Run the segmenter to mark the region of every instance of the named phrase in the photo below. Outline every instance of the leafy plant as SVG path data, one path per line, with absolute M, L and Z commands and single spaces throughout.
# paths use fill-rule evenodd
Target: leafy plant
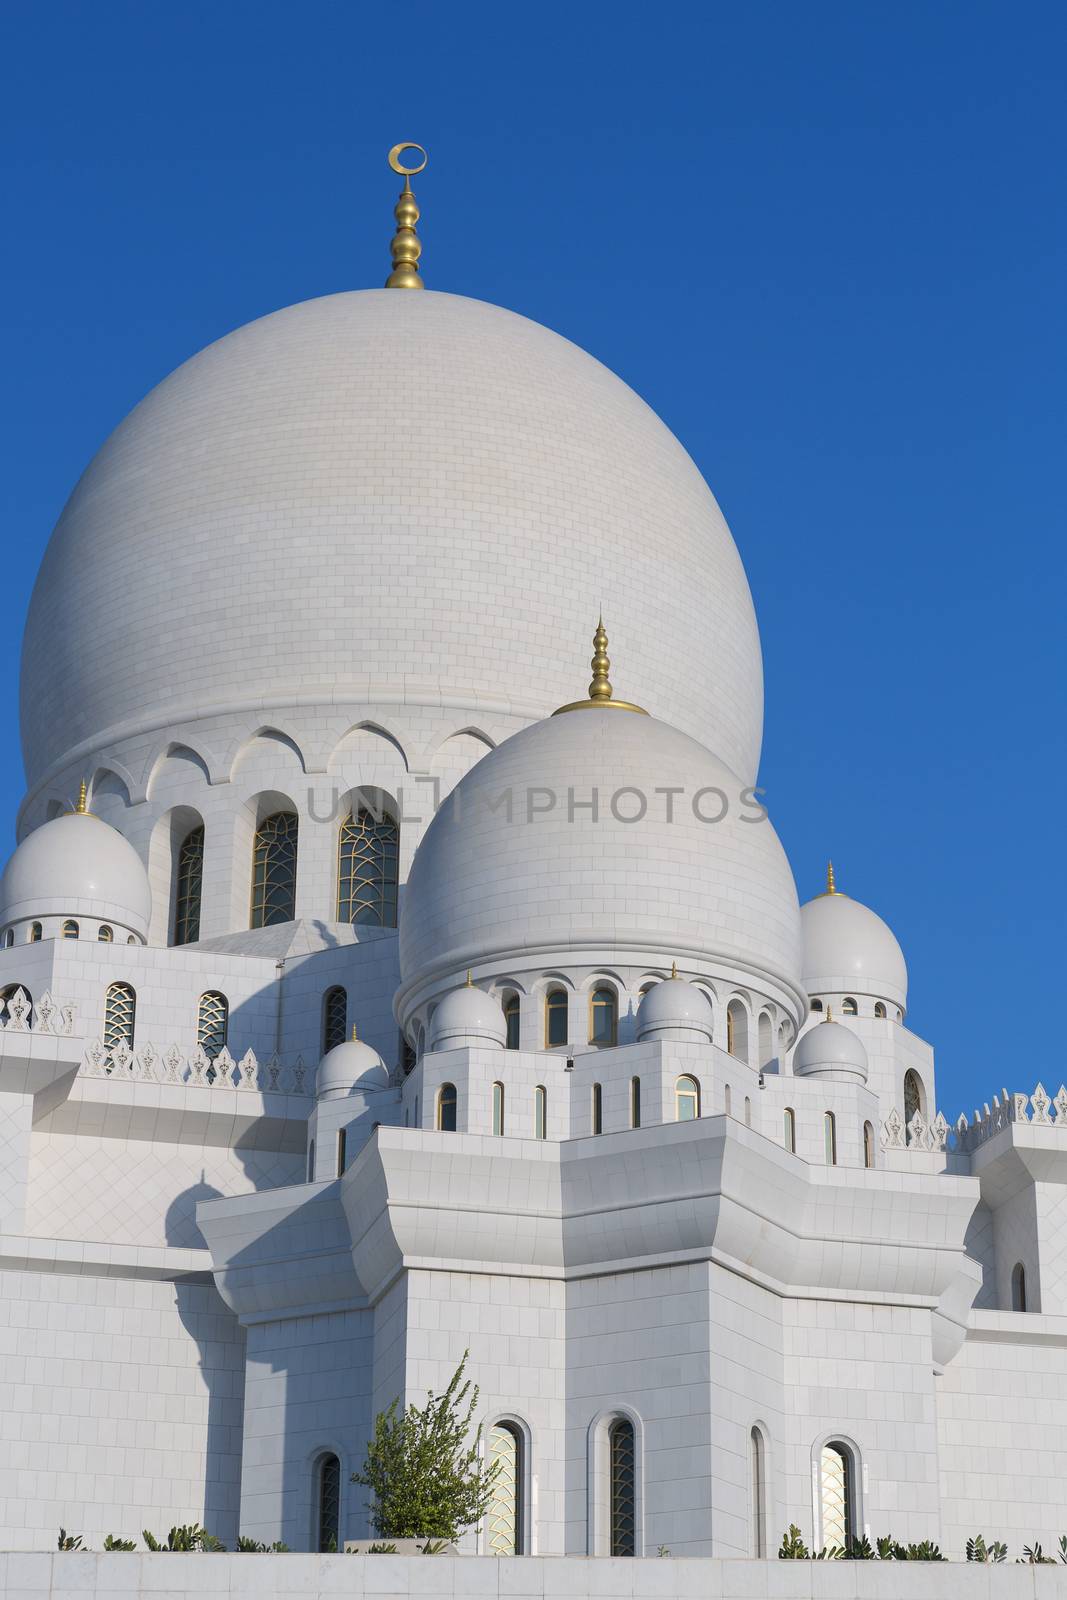
M 385 1555 L 389 1555 L 398 1553 L 396 1544 L 389 1542 L 375 1542 L 368 1547 L 367 1554 Z
M 423 1555 L 435 1556 L 444 1553 L 449 1547 L 449 1541 L 444 1539 L 439 1539 L 435 1540 L 429 1540 L 420 1548 Z
M 778 1556 L 783 1560 L 805 1560 L 810 1559 L 808 1548 L 804 1542 L 799 1527 L 791 1524 L 787 1533 L 783 1534 Z
M 906 1553 L 904 1559 L 920 1561 L 947 1561 L 937 1544 L 931 1541 L 923 1541 L 916 1544 L 911 1544 L 906 1547 Z
M 1022 1557 L 1016 1559 L 1016 1564 L 1055 1564 L 1055 1558 L 1044 1555 L 1041 1544 L 1035 1542 L 1034 1546 L 1024 1546 Z
M 148 1530 L 143 1530 L 143 1536 L 147 1549 L 152 1552 L 166 1553 L 205 1552 L 211 1553 L 224 1551 L 225 1547 L 219 1540 L 197 1524 L 171 1527 L 165 1544 L 160 1541 Z
M 289 1553 L 289 1547 L 281 1541 L 277 1541 L 270 1545 L 260 1542 L 249 1536 L 240 1535 L 238 1539 L 236 1549 L 239 1553 Z
M 57 1547 L 58 1551 L 77 1551 L 83 1549 L 83 1535 L 68 1535 L 65 1529 L 61 1527 L 58 1534 Z
M 1060 1536 L 1059 1545 L 1059 1558 L 1062 1563 L 1067 1564 L 1067 1535 Z
M 120 1552 L 127 1552 L 136 1550 L 136 1541 L 124 1539 L 108 1533 L 104 1540 L 103 1547 L 104 1551 Z
M 967 1540 L 966 1547 L 966 1560 L 970 1562 L 993 1563 L 1001 1563 L 1005 1561 L 1007 1554 L 1007 1545 L 1000 1541 L 993 1541 L 987 1545 L 983 1535 L 980 1534 Z M 1067 1538 L 1062 1542 L 1067 1543 Z
M 671 1551 L 669 1547 L 664 1544 L 658 1546 L 657 1554 L 661 1558 L 671 1557 Z
M 845 1554 L 847 1559 L 854 1560 L 872 1560 L 877 1559 L 876 1551 L 871 1545 L 869 1540 L 865 1534 L 860 1538 L 852 1540 L 848 1546 Z
M 488 1508 L 498 1464 L 486 1464 L 480 1456 L 480 1427 L 468 1443 L 479 1391 L 463 1378 L 469 1352 L 465 1354 L 443 1395 L 428 1392 L 426 1403 L 421 1409 L 412 1404 L 401 1413 L 398 1398 L 376 1418 L 374 1432 L 362 1470 L 352 1474 L 352 1481 L 370 1489 L 373 1497 L 369 1504 L 375 1534 L 389 1539 L 414 1538 L 452 1542 L 483 1517 Z

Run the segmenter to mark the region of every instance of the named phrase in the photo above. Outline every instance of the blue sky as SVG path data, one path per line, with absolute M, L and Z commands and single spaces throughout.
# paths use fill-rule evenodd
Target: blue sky
M 0 759 L 0 816 L 9 839 L 23 781 L 14 733 L 19 639 L 35 569 L 52 525 L 88 457 L 139 398 L 183 359 L 238 324 L 295 300 L 383 281 L 395 188 L 383 154 L 399 138 L 425 142 L 432 164 L 418 186 L 429 285 L 500 302 L 561 331 L 613 367 L 653 405 L 693 455 L 721 502 L 745 561 L 760 617 L 768 685 L 763 783 L 804 899 L 821 888 L 826 855 L 834 855 L 840 886 L 875 907 L 897 931 L 910 966 L 912 1024 L 938 1047 L 939 1099 L 950 1116 L 1000 1089 L 1056 1088 L 1067 1070 L 1051 1057 L 1064 965 L 1064 456 L 1067 242 L 1063 189 L 1067 7 L 1024 3 L 560 5 L 124 4 L 52 4 L 5 10 L 0 127 L 6 222 L 0 408 L 4 442 L 0 664 L 12 728 Z

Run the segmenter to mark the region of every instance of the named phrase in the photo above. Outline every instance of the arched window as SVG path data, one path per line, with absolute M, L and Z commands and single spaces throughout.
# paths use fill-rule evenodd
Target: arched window
M 677 1079 L 675 1092 L 676 1110 L 676 1121 L 696 1120 L 700 1115 L 700 1093 L 698 1081 L 690 1075 L 682 1075 Z
M 198 825 L 187 833 L 178 848 L 175 879 L 173 945 L 179 946 L 195 942 L 199 939 L 201 908 L 205 835 L 204 825 Z
M 858 1014 L 858 1008 L 856 1000 L 852 997 L 846 996 L 843 1000 L 842 1010 L 844 1015 L 850 1015 L 854 1016 Z
M 885 1003 L 879 1001 L 875 1003 L 874 1012 L 874 1016 L 879 1019 L 886 1019 L 887 1015 L 887 1009 Z
M 614 1557 L 634 1556 L 636 1552 L 636 1459 L 634 1426 L 627 1418 L 617 1418 L 611 1425 L 608 1433 L 610 1554 Z
M 602 1131 L 602 1086 L 599 1082 L 592 1084 L 591 1109 L 592 1135 L 600 1135 Z
M 729 1002 L 727 1010 L 727 1045 L 728 1053 L 739 1059 L 748 1061 L 748 1016 L 743 1002 L 735 998 Z
M 896 1014 L 896 1019 L 898 1023 L 903 1023 L 903 1014 L 901 1009 L 897 1007 Z
M 406 1076 L 410 1074 L 416 1064 L 416 1056 L 414 1048 L 402 1032 L 399 1038 L 399 1059 L 402 1072 Z
M 810 1006 L 810 1010 L 814 1013 L 821 1013 L 824 1008 L 822 1000 L 816 998 L 811 1001 Z
M 79 923 L 71 918 L 63 922 L 61 929 L 61 937 L 65 939 L 77 939 L 79 936 Z
M 3 943 L 5 948 L 11 948 L 14 944 L 14 929 L 10 927 L 5 930 L 3 937 Z
M 31 924 L 29 938 L 29 942 L 40 942 L 43 936 L 43 928 L 41 923 L 36 921 Z
M 439 1131 L 455 1132 L 457 1127 L 457 1092 L 455 1086 L 450 1083 L 444 1083 L 439 1089 L 437 1099 L 436 1126 Z
M 113 929 L 107 925 L 100 925 L 98 932 L 98 942 L 112 943 L 114 938 Z
M 497 1137 L 504 1134 L 505 1100 L 504 1085 L 498 1081 L 493 1084 L 492 1090 L 493 1112 L 493 1132 Z
M 598 985 L 590 994 L 590 1017 L 589 1042 L 598 1047 L 612 1047 L 616 1044 L 617 1030 L 617 997 L 614 989 L 606 985 Z
M 395 821 L 383 814 L 376 818 L 368 808 L 361 806 L 353 809 L 342 822 L 339 837 L 337 916 L 340 922 L 366 926 L 395 927 L 397 919 L 398 869 L 399 861 L 399 830 Z
M 308 1144 L 307 1167 L 307 1180 L 309 1183 L 314 1181 L 315 1173 L 315 1142 L 312 1138 Z
M 103 1042 L 108 1054 L 121 1044 L 132 1050 L 134 1039 L 136 1000 L 135 992 L 129 983 L 117 982 L 110 985 L 106 991 L 104 1031 Z
M 731 1092 L 731 1086 L 727 1083 L 724 1087 L 724 1109 L 725 1113 L 728 1117 L 732 1115 Z
M 836 1124 L 835 1116 L 830 1110 L 824 1114 L 824 1142 L 825 1160 L 828 1165 L 835 1165 L 837 1161 Z
M 523 1511 L 523 1488 L 525 1476 L 523 1456 L 523 1439 L 519 1429 L 511 1423 L 501 1422 L 491 1428 L 489 1438 L 489 1458 L 495 1472 L 491 1487 L 491 1497 L 487 1514 L 487 1541 L 490 1554 L 498 1556 L 522 1555 L 524 1546 Z
M 1012 1311 L 1017 1312 L 1026 1312 L 1027 1308 L 1025 1268 L 1021 1262 L 1014 1266 L 1011 1277 L 1011 1287 Z
M 866 1121 L 864 1125 L 863 1139 L 864 1157 L 864 1167 L 872 1170 L 875 1165 L 874 1129 L 872 1122 Z
M 320 1457 L 315 1468 L 315 1481 L 317 1508 L 316 1526 L 317 1540 L 316 1548 L 321 1552 L 338 1551 L 340 1542 L 340 1501 L 341 1479 L 340 1464 L 336 1454 L 328 1453 Z
M 855 1500 L 855 1473 L 851 1453 L 845 1445 L 832 1441 L 823 1446 L 820 1459 L 821 1544 L 825 1547 L 849 1548 L 857 1524 Z
M 534 1097 L 535 1117 L 535 1138 L 539 1140 L 545 1140 L 547 1136 L 547 1092 L 544 1086 L 539 1085 L 535 1087 Z
M 759 1065 L 763 1068 L 772 1058 L 774 1053 L 773 1040 L 773 1024 L 769 1013 L 765 1012 L 760 1014 L 758 1025 L 759 1053 Z
M 134 935 L 128 935 L 127 942 L 128 945 L 135 945 L 137 941 Z
M 911 1143 L 910 1125 L 916 1114 L 922 1114 L 925 1121 L 925 1093 L 922 1082 L 917 1072 L 912 1069 L 907 1069 L 904 1079 L 904 1117 L 907 1141 Z
M 753 1427 L 750 1432 L 750 1481 L 751 1503 L 751 1554 L 759 1560 L 767 1556 L 766 1524 L 766 1455 L 763 1437 L 759 1428 Z
M 505 1048 L 516 1050 L 520 1049 L 520 1001 L 517 993 L 511 992 L 505 998 L 503 1008 L 506 1030 Z
M 325 1053 L 346 1040 L 348 1036 L 347 1011 L 347 992 L 343 986 L 334 986 L 327 990 L 323 998 L 322 1021 L 322 1052 Z
M 256 929 L 294 920 L 298 845 L 298 818 L 294 812 L 281 811 L 270 815 L 261 822 L 255 833 L 253 852 L 253 869 L 250 926 Z
M 633 1076 L 630 1082 L 630 1124 L 632 1128 L 639 1128 L 641 1124 L 641 1082 L 639 1076 Z
M 787 1152 L 795 1154 L 796 1150 L 796 1127 L 795 1110 L 787 1106 L 784 1110 L 784 1146 Z
M 569 1001 L 567 991 L 556 988 L 548 991 L 545 1001 L 545 1044 L 548 1049 L 566 1045 L 568 1041 L 568 1009 Z
M 745 1126 L 751 1128 L 751 1099 L 746 1095 L 744 1103 L 744 1118 Z
M 197 1044 L 209 1060 L 213 1062 L 227 1044 L 228 1030 L 228 1001 L 221 992 L 209 991 L 202 995 L 199 1002 L 197 1026 Z
M 336 1176 L 339 1178 L 343 1176 L 346 1169 L 346 1129 L 342 1128 L 337 1132 L 336 1155 Z

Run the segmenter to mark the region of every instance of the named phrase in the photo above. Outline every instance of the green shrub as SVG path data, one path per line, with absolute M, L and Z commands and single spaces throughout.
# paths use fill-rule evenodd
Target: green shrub
M 108 1533 L 104 1540 L 103 1547 L 104 1551 L 116 1551 L 127 1552 L 136 1550 L 136 1541 L 124 1539 Z
M 1007 1545 L 999 1541 L 994 1541 L 988 1544 L 981 1534 L 967 1540 L 966 1547 L 966 1562 L 1001 1563 L 1005 1561 L 1007 1554 Z
M 370 1545 L 366 1554 L 389 1555 L 398 1553 L 397 1547 L 394 1543 L 384 1542 L 377 1542 Z
M 77 1551 L 83 1549 L 83 1535 L 68 1535 L 65 1529 L 61 1527 L 58 1534 L 57 1547 L 58 1551 Z
M 156 1553 L 221 1552 L 225 1550 L 225 1546 L 216 1538 L 198 1524 L 171 1527 L 165 1544 L 160 1541 L 148 1530 L 143 1530 L 143 1537 L 148 1550 Z

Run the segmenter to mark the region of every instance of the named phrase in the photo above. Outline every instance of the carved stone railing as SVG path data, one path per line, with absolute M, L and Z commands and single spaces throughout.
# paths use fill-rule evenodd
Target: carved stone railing
M 99 1038 L 88 1045 L 83 1070 L 86 1076 L 124 1082 L 142 1082 L 206 1090 L 219 1089 L 310 1096 L 313 1092 L 314 1069 L 309 1069 L 299 1055 L 292 1064 L 285 1064 L 275 1055 L 261 1063 L 250 1049 L 237 1062 L 225 1047 L 212 1059 L 199 1047 L 187 1056 L 174 1044 L 162 1053 L 150 1042 L 135 1050 L 123 1043 L 109 1048 Z
M 1009 1094 L 1006 1088 L 993 1096 L 992 1106 L 986 1103 L 969 1118 L 962 1113 L 954 1126 L 950 1126 L 941 1113 L 929 1125 L 918 1112 L 906 1126 L 899 1112 L 894 1109 L 883 1125 L 881 1142 L 883 1149 L 929 1151 L 942 1150 L 973 1151 L 1012 1123 L 1020 1123 L 1061 1128 L 1067 1133 L 1067 1087 L 1061 1085 L 1056 1095 L 1051 1098 L 1039 1082 L 1031 1096 L 1021 1093 Z
M 23 987 L 16 987 L 0 1004 L 0 1031 L 7 1033 L 22 1033 L 45 1034 L 68 1037 L 75 1033 L 75 1009 L 73 1005 L 56 1002 L 47 990 L 35 1003 Z

